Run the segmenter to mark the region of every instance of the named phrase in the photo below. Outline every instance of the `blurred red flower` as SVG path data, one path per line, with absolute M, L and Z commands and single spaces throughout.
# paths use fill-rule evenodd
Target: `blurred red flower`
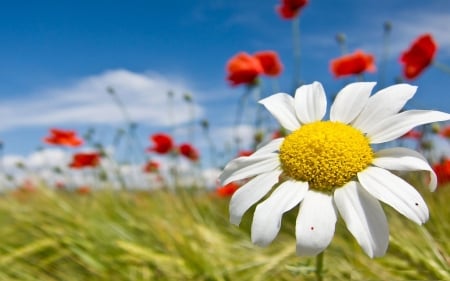
M 48 144 L 63 146 L 77 147 L 83 144 L 83 141 L 77 136 L 75 131 L 69 130 L 64 130 L 53 128 L 54 129 L 50 129 L 50 135 L 44 138 L 44 142 Z
M 150 160 L 144 165 L 143 170 L 146 173 L 150 173 L 157 172 L 159 170 L 160 164 L 158 162 Z
M 437 50 L 437 45 L 430 34 L 425 34 L 418 37 L 412 44 L 409 49 L 402 53 L 400 58 L 400 62 L 404 64 L 403 73 L 404 77 L 408 79 L 413 79 L 420 75 L 432 62 L 434 57 Z
M 421 134 L 423 133 L 417 130 L 410 130 L 410 131 L 403 135 L 401 138 L 406 139 L 413 139 L 417 140 L 421 139 L 423 134 Z
M 433 169 L 437 176 L 438 180 L 438 184 L 441 185 L 445 184 L 449 182 L 450 182 L 450 159 L 443 159 L 441 162 L 434 165 L 433 164 Z
M 65 183 L 61 181 L 57 181 L 56 183 L 55 181 L 55 188 L 59 190 L 63 190 L 66 189 L 66 185 Z
M 244 52 L 240 52 L 228 61 L 226 67 L 227 75 L 227 79 L 232 86 L 237 86 L 241 84 L 251 85 L 255 83 L 257 78 L 261 74 L 265 72 L 259 60 L 253 56 L 250 55 Z
M 236 190 L 240 187 L 240 185 L 234 182 L 232 182 L 217 188 L 216 191 L 217 194 L 222 197 L 229 197 L 233 195 Z
M 254 57 L 258 59 L 263 69 L 263 73 L 268 76 L 279 76 L 283 70 L 283 66 L 280 59 L 278 55 L 275 51 L 261 51 L 256 53 L 255 52 Z
M 25 179 L 21 186 L 19 188 L 20 190 L 28 192 L 32 192 L 37 190 L 37 186 L 35 182 L 29 179 Z
M 247 156 L 251 156 L 249 155 L 253 154 L 254 151 L 252 150 L 240 150 L 238 153 L 238 157 Z
M 281 4 L 277 6 L 276 10 L 277 10 L 278 14 L 284 19 L 292 19 L 297 16 L 302 8 L 308 4 L 308 0 L 281 0 Z
M 446 126 L 441 129 L 440 128 L 439 135 L 440 135 L 446 138 L 450 138 L 450 125 L 448 125 Z
M 280 137 L 285 137 L 287 134 L 286 130 L 283 128 L 281 128 L 277 130 L 272 133 L 271 138 L 273 139 L 282 138 Z
M 353 75 L 357 75 L 361 74 L 366 71 L 371 72 L 377 71 L 374 62 L 374 57 L 370 54 L 364 52 L 360 50 L 356 50 L 354 53 L 342 56 L 335 59 L 331 60 L 330 65 L 330 69 L 333 74 L 337 78 Z
M 197 150 L 190 144 L 186 143 L 184 143 L 179 146 L 179 148 L 180 154 L 192 161 L 197 161 L 199 158 L 199 154 Z
M 174 149 L 174 144 L 173 140 L 171 136 L 163 133 L 159 133 L 155 134 L 150 137 L 155 146 L 149 147 L 147 150 L 151 152 L 155 152 L 159 154 L 164 154 L 168 153 Z
M 88 167 L 95 167 L 99 164 L 100 160 L 100 154 L 96 152 L 82 152 L 78 153 L 75 153 L 73 156 L 72 161 L 69 165 L 69 167 L 76 169 L 80 169 Z
M 77 188 L 76 191 L 78 194 L 82 195 L 86 195 L 90 193 L 91 193 L 91 188 L 88 186 L 81 186 Z

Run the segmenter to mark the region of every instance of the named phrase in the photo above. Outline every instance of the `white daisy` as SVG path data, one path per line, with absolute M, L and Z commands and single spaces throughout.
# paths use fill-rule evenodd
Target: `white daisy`
M 297 255 L 315 255 L 323 251 L 333 239 L 338 212 L 342 217 L 347 227 L 369 257 L 383 256 L 387 250 L 389 235 L 387 220 L 379 201 L 386 203 L 411 220 L 419 224 L 426 222 L 429 215 L 426 204 L 418 192 L 408 183 L 388 170 L 405 171 L 421 170 L 430 172 L 430 191 L 436 188 L 436 175 L 423 156 L 413 150 L 399 147 L 373 151 L 371 145 L 391 141 L 401 136 L 416 126 L 450 119 L 450 114 L 436 111 L 412 110 L 400 111 L 408 100 L 414 96 L 417 87 L 406 84 L 399 84 L 383 89 L 370 97 L 375 82 L 362 82 L 349 84 L 338 93 L 330 111 L 330 120 L 322 121 L 326 112 L 326 97 L 322 84 L 315 82 L 297 89 L 294 97 L 281 92 L 259 101 L 290 133 L 286 137 L 273 140 L 249 156 L 237 158 L 228 163 L 219 178 L 223 184 L 242 179 L 252 178 L 235 193 L 230 201 L 230 219 L 233 224 L 239 224 L 244 213 L 274 188 L 269 197 L 256 206 L 251 227 L 252 242 L 264 247 L 273 241 L 280 229 L 282 214 L 300 204 L 296 225 Z

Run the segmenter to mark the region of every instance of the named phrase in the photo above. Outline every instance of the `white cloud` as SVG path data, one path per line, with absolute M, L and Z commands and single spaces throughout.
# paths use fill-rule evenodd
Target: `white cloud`
M 382 36 L 384 22 L 389 21 L 392 25 L 392 29 L 388 41 L 389 54 L 392 59 L 397 60 L 401 53 L 406 50 L 417 37 L 426 33 L 431 33 L 438 45 L 438 56 L 447 59 L 450 57 L 450 38 L 448 30 L 450 19 L 450 13 L 432 8 L 423 7 L 425 9 L 419 11 L 412 9 L 397 11 L 366 13 L 364 20 L 359 20 L 360 24 L 354 24 L 339 26 L 338 28 L 334 26 L 327 26 L 322 33 L 306 33 L 302 34 L 302 47 L 308 48 L 308 55 L 317 58 L 324 58 L 329 59 L 340 54 L 339 46 L 334 37 L 339 33 L 343 33 L 347 38 L 348 51 L 352 52 L 356 49 L 362 49 L 379 56 L 383 48 L 383 40 Z
M 450 55 L 450 38 L 448 29 L 450 21 L 450 13 L 438 12 L 424 12 L 420 13 L 408 13 L 398 18 L 393 20 L 393 32 L 392 49 L 399 51 L 406 49 L 410 45 L 412 41 L 420 35 L 426 33 L 431 33 L 439 45 L 439 50 L 447 55 Z
M 111 158 L 102 158 L 99 168 L 93 169 L 79 170 L 67 168 L 71 157 L 70 153 L 58 148 L 46 148 L 24 156 L 10 155 L 5 155 L 2 160 L 3 168 L 3 173 L 0 174 L 0 190 L 20 186 L 27 181 L 31 181 L 38 185 L 43 184 L 51 188 L 55 187 L 57 183 L 61 183 L 70 189 L 85 185 L 95 188 L 100 188 L 104 187 L 109 188 L 120 189 L 122 180 L 127 189 L 143 189 L 147 190 L 161 188 L 166 184 L 168 188 L 173 188 L 175 182 L 170 170 L 176 169 L 179 176 L 178 181 L 179 186 L 203 186 L 209 189 L 215 188 L 217 177 L 221 170 L 213 168 L 201 170 L 189 161 L 181 157 L 175 161 L 169 157 L 157 155 L 152 159 L 160 164 L 160 174 L 143 172 L 143 163 L 125 164 L 120 164 L 113 160 L 114 155 L 111 151 Z M 106 172 L 107 178 L 106 182 L 99 181 L 98 175 L 100 171 Z M 60 172 L 55 171 L 54 167 L 60 167 Z M 19 163 L 23 164 L 23 168 L 18 166 Z M 84 152 L 90 149 L 83 148 Z M 7 174 L 11 179 L 6 178 Z
M 245 147 L 249 146 L 252 142 L 254 137 L 255 130 L 253 126 L 247 125 L 240 125 L 236 127 L 228 127 L 220 128 L 219 130 L 215 130 L 213 131 L 214 139 L 223 141 L 224 142 L 234 142 L 235 139 L 238 138 L 242 141 L 241 145 Z
M 31 153 L 27 158 L 26 163 L 29 168 L 40 168 L 45 167 L 50 168 L 54 167 L 67 165 L 69 162 L 68 154 L 67 156 L 62 149 L 54 148 L 45 149 Z
M 0 114 L 2 118 L 0 125 L 0 131 L 23 126 L 52 126 L 70 124 L 114 124 L 124 122 L 124 118 L 119 108 L 107 91 L 107 87 L 112 87 L 124 105 L 132 120 L 150 125 L 171 125 L 171 121 L 176 124 L 188 122 L 191 117 L 189 108 L 180 96 L 186 93 L 196 93 L 183 82 L 175 78 L 164 77 L 154 73 L 137 73 L 126 70 L 110 70 L 98 75 L 83 78 L 70 85 L 54 89 L 48 89 L 35 93 L 30 94 L 23 98 L 11 99 L 0 101 Z M 176 95 L 173 99 L 172 107 L 169 108 L 168 91 L 173 91 Z M 203 115 L 203 109 L 199 106 L 194 104 L 194 109 L 198 117 Z M 173 117 L 168 115 L 173 112 Z

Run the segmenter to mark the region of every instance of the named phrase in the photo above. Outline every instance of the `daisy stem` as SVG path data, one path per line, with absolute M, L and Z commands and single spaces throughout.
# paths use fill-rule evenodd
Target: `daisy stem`
M 315 269 L 316 279 L 318 281 L 323 281 L 323 273 L 324 255 L 324 251 L 317 255 L 316 258 L 316 271 Z
M 450 68 L 449 66 L 444 64 L 437 61 L 435 61 L 431 64 L 440 70 L 448 74 L 450 74 Z

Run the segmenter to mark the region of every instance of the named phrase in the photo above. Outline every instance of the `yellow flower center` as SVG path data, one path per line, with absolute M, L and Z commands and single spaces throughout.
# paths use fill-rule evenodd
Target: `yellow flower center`
M 373 156 L 373 152 L 370 146 L 368 138 L 359 130 L 343 123 L 330 121 L 317 121 L 303 126 L 286 137 L 280 148 L 279 156 L 284 175 L 296 180 L 309 183 L 310 188 L 323 191 L 330 191 L 342 186 L 355 177 L 357 173 L 363 170 L 372 162 Z

